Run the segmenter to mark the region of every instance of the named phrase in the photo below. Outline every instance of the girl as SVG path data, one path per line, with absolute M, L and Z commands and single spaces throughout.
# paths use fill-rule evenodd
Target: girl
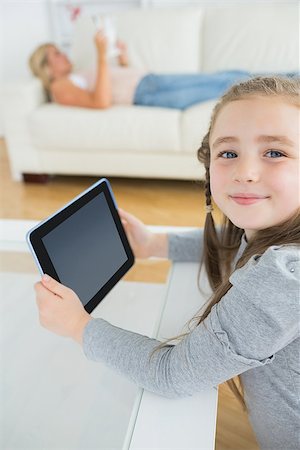
M 183 337 L 177 345 L 164 345 L 153 339 L 117 328 L 102 319 L 93 319 L 85 312 L 79 299 L 73 291 L 47 276 L 35 285 L 41 324 L 53 332 L 73 338 L 81 344 L 87 358 L 105 362 L 144 388 L 165 396 L 172 397 L 190 395 L 228 380 L 233 390 L 246 405 L 261 449 L 288 450 L 299 449 L 300 422 L 299 399 L 300 388 L 299 345 L 299 282 L 300 278 L 299 255 L 300 234 L 299 151 L 299 80 L 279 77 L 256 77 L 232 87 L 221 99 L 213 111 L 210 127 L 198 152 L 199 160 L 204 163 L 206 170 L 206 182 L 205 187 L 207 215 L 204 230 L 178 234 L 151 234 L 139 220 L 124 211 L 119 210 L 136 257 L 162 256 L 176 260 L 197 261 L 200 256 L 204 262 L 213 292 L 211 300 L 192 331 Z M 224 214 L 224 225 L 216 231 L 212 214 L 212 197 Z M 240 392 L 231 379 L 239 374 L 244 391 Z
M 38 47 L 30 57 L 29 64 L 32 73 L 42 81 L 49 100 L 64 105 L 101 109 L 107 108 L 114 104 L 125 105 L 135 104 L 140 105 L 184 109 L 197 103 L 219 97 L 230 86 L 235 82 L 249 77 L 249 72 L 237 71 L 218 72 L 211 74 L 192 74 L 168 75 L 146 74 L 145 71 L 128 67 L 128 59 L 126 45 L 119 41 L 117 45 L 119 49 L 118 66 L 109 65 L 107 59 L 107 41 L 103 32 L 98 32 L 95 36 L 97 55 L 96 75 L 85 73 L 72 73 L 72 65 L 68 58 L 54 44 L 44 44 Z

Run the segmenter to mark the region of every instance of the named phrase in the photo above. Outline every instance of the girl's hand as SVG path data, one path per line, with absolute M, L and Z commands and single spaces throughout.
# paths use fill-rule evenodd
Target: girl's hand
M 87 323 L 91 320 L 91 316 L 87 313 L 75 292 L 69 288 L 63 285 L 47 275 L 43 275 L 41 282 L 35 283 L 36 301 L 38 307 L 40 324 L 47 329 L 59 335 L 70 337 L 74 339 L 81 344 L 82 340 L 83 331 Z
M 144 259 L 149 257 L 154 256 L 152 252 L 153 242 L 155 238 L 155 234 L 149 231 L 145 225 L 138 219 L 134 216 L 120 208 L 118 210 L 122 223 L 126 232 L 128 239 L 134 253 L 135 257 Z
M 105 57 L 107 52 L 107 39 L 103 31 L 98 31 L 95 35 L 94 39 L 96 47 L 98 52 L 101 57 Z

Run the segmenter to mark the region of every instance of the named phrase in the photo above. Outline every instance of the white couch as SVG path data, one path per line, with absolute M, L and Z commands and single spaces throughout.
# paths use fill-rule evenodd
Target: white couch
M 168 109 L 133 106 L 114 106 L 107 110 L 94 110 L 61 106 L 46 102 L 39 80 L 34 80 L 14 86 L 7 86 L 5 90 L 4 113 L 5 136 L 7 144 L 12 175 L 15 180 L 21 179 L 21 173 L 73 174 L 103 176 L 113 176 L 182 179 L 198 179 L 203 177 L 203 169 L 196 159 L 196 151 L 207 128 L 214 101 L 198 104 L 184 111 Z M 207 72 L 234 69 L 242 69 L 254 72 L 279 72 L 299 70 L 299 18 L 297 2 L 292 3 L 284 4 L 257 4 L 236 6 L 175 9 L 140 9 L 117 14 L 116 19 L 119 35 L 128 45 L 131 65 L 158 73 L 176 73 Z M 93 57 L 92 35 L 94 31 L 83 19 L 75 34 L 72 52 L 76 68 L 83 68 Z

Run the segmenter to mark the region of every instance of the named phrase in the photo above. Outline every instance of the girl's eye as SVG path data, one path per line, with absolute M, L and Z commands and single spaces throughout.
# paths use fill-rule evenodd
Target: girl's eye
M 224 151 L 217 154 L 219 155 L 217 156 L 225 159 L 229 159 L 236 158 L 237 156 L 237 154 L 231 151 Z
M 274 150 L 269 150 L 266 154 L 266 155 L 269 154 L 270 156 L 270 158 L 277 158 L 286 156 L 280 151 Z

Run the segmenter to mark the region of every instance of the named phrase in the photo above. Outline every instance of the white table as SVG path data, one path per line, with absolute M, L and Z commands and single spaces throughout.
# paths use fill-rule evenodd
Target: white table
M 32 284 L 40 277 L 33 267 L 31 257 L 22 241 L 23 229 L 32 227 L 32 223 L 10 223 L 2 221 L 0 231 L 2 237 L 0 247 L 1 251 L 1 346 L 0 449 L 7 450 L 27 449 L 34 450 L 96 450 L 189 449 L 213 450 L 214 445 L 217 399 L 217 389 L 211 389 L 188 398 L 171 400 L 144 391 L 103 365 L 86 360 L 80 347 L 73 341 L 55 336 L 39 326 Z M 174 264 L 170 272 L 168 283 L 164 284 L 120 281 L 93 313 L 93 317 L 102 317 L 116 325 L 130 330 L 161 339 L 180 334 L 183 326 L 199 308 L 199 293 L 196 282 L 198 269 L 198 264 Z M 21 268 L 17 264 L 8 269 L 6 262 L 14 256 L 23 263 Z

